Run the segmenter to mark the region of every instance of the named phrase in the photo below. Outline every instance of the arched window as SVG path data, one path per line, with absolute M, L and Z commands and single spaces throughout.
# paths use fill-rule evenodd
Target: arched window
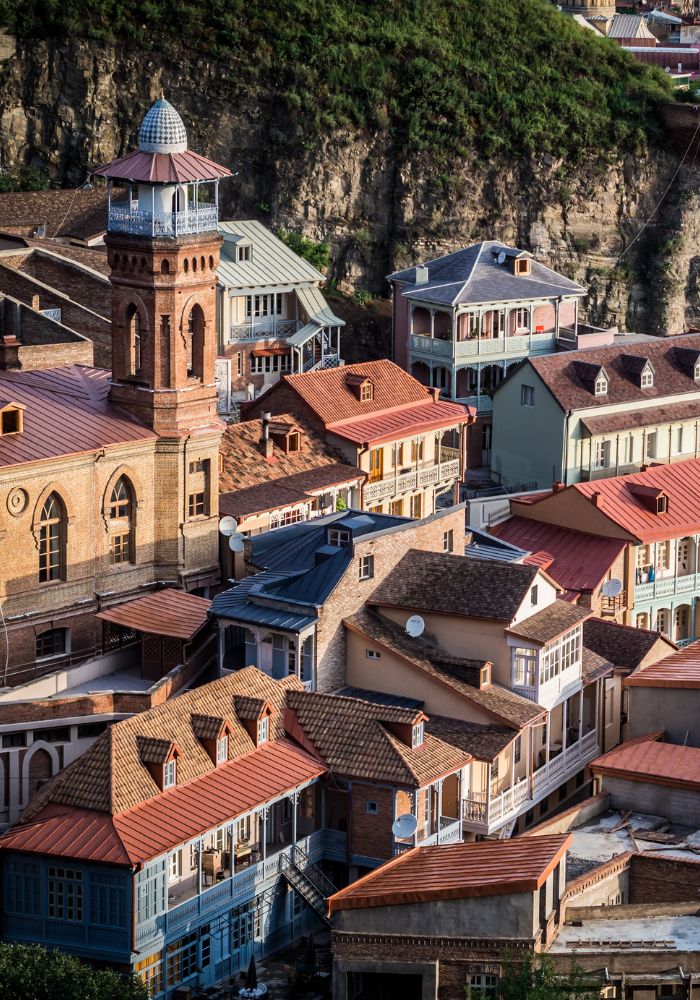
M 39 531 L 39 582 L 42 583 L 65 579 L 65 559 L 66 525 L 65 508 L 59 496 L 55 493 L 51 493 L 43 506 L 38 527 Z
M 187 371 L 188 377 L 198 378 L 201 382 L 204 376 L 204 313 L 199 305 L 194 305 L 189 315 L 186 346 L 187 354 Z
M 170 267 L 168 259 L 164 259 L 161 263 L 161 273 L 167 275 L 170 273 Z
M 136 305 L 130 305 L 127 311 L 126 323 L 127 331 L 127 349 L 126 366 L 128 375 L 134 377 L 140 374 L 142 362 L 142 349 L 140 323 L 140 319 Z
M 111 493 L 109 504 L 110 565 L 117 565 L 133 562 L 133 489 L 128 479 L 122 475 L 115 483 Z

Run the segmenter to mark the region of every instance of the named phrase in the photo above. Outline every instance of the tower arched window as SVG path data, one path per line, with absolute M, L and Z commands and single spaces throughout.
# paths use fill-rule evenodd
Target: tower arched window
M 115 482 L 110 496 L 109 507 L 110 564 L 117 565 L 133 562 L 133 554 L 134 550 L 133 537 L 134 520 L 133 515 L 134 506 L 133 499 L 133 489 L 128 479 L 123 475 Z
M 140 375 L 142 363 L 142 343 L 139 314 L 136 306 L 130 305 L 127 311 L 126 323 L 127 329 L 127 353 L 126 362 L 127 374 L 132 377 Z
M 65 579 L 66 516 L 64 504 L 55 492 L 50 494 L 43 506 L 38 524 L 39 538 L 39 582 L 44 583 Z
M 187 371 L 188 377 L 197 378 L 201 381 L 204 376 L 204 329 L 205 323 L 203 309 L 198 305 L 194 305 L 189 315 L 186 346 L 187 354 Z

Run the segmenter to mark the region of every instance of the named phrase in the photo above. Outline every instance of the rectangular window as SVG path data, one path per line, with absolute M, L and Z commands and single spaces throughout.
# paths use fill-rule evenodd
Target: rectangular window
M 173 759 L 165 763 L 163 767 L 163 788 L 166 789 L 172 787 L 176 784 L 176 761 Z
M 470 977 L 470 990 L 472 994 L 480 1000 L 491 1000 L 496 996 L 498 981 L 498 977 L 490 974 L 472 974 Z
M 532 386 L 523 384 L 521 387 L 521 405 L 532 407 L 535 405 L 535 388 Z
M 28 915 L 38 915 L 41 910 L 40 875 L 39 865 L 32 862 L 10 861 L 7 865 L 5 877 L 5 903 L 7 912 Z
M 48 871 L 48 916 L 53 919 L 78 922 L 83 920 L 83 872 L 74 869 L 49 866 Z
M 610 442 L 605 440 L 595 441 L 594 452 L 594 459 L 593 464 L 595 469 L 602 469 L 610 467 Z
M 423 461 L 424 455 L 424 440 L 421 439 L 411 441 L 411 459 L 412 463 Z
M 514 760 L 516 764 L 520 763 L 521 759 L 521 749 L 522 739 L 520 735 L 515 738 L 514 744 Z
M 266 716 L 258 721 L 257 728 L 257 740 L 258 744 L 267 742 L 269 738 L 269 717 Z
M 492 781 L 497 780 L 499 775 L 499 761 L 497 757 L 490 765 L 490 777 Z
M 131 561 L 131 536 L 129 532 L 112 535 L 110 539 L 110 564 L 114 565 L 127 563 Z
M 225 763 L 228 759 L 228 736 L 223 736 L 217 740 L 216 749 L 216 758 L 217 764 Z
M 69 726 L 39 730 L 35 730 L 34 736 L 35 740 L 40 739 L 46 742 L 53 743 L 58 743 L 69 742 L 71 738 L 71 731 Z
M 251 374 L 268 374 L 289 371 L 290 367 L 290 354 L 283 355 L 265 355 L 267 356 L 253 355 L 251 358 Z
M 420 519 L 422 516 L 422 501 L 423 499 L 422 494 L 416 494 L 411 497 L 411 517 L 415 519 Z
M 382 654 L 378 651 L 370 649 L 366 649 L 365 654 L 367 659 L 380 659 Z
M 189 473 L 194 474 L 201 473 L 205 471 L 205 461 L 200 459 L 189 462 Z
M 657 432 L 652 432 L 647 435 L 646 442 L 646 458 L 654 458 L 657 454 Z
M 134 967 L 135 975 L 140 977 L 150 995 L 155 995 L 161 993 L 163 988 L 163 964 L 161 960 L 161 953 L 157 952 L 147 957 L 136 963 Z
M 656 566 L 657 570 L 666 570 L 670 568 L 671 558 L 671 545 L 670 541 L 666 541 L 657 543 L 656 554 Z
M 341 547 L 350 544 L 350 532 L 343 529 L 328 528 L 328 544 L 331 546 Z
M 684 450 L 684 427 L 680 426 L 676 429 L 675 440 L 675 454 L 682 454 Z
M 367 813 L 375 815 L 379 813 L 379 807 L 377 802 L 372 800 L 366 800 L 366 811 Z
M 197 932 L 193 932 L 167 946 L 166 987 L 170 988 L 175 986 L 194 975 L 197 971 Z
M 367 555 L 360 558 L 359 569 L 359 580 L 368 580 L 374 577 L 374 555 Z
M 519 308 L 514 311 L 515 323 L 515 331 L 521 331 L 529 329 L 529 310 L 526 308 Z
M 93 924 L 115 927 L 122 927 L 126 921 L 126 890 L 121 875 L 96 873 L 91 876 L 90 893 L 90 919 Z
M 375 448 L 370 451 L 370 459 L 369 482 L 373 482 L 381 480 L 383 476 L 383 448 Z
M 368 381 L 361 385 L 360 390 L 360 402 L 371 401 L 373 398 L 373 384 Z
M 391 502 L 390 507 L 390 514 L 397 516 L 403 516 L 403 500 L 396 500 Z
M 26 730 L 21 732 L 3 734 L 1 738 L 1 744 L 2 748 L 11 748 L 26 747 L 27 735 Z
M 605 679 L 604 684 L 604 724 L 607 725 L 613 721 L 614 715 L 614 696 L 615 684 L 614 680 Z
M 252 255 L 252 246 L 248 244 L 241 245 L 240 243 L 236 245 L 236 258 L 237 262 L 247 262 L 251 261 Z
M 423 744 L 424 740 L 424 723 L 422 722 L 412 727 L 412 748 L 415 749 Z
M 188 517 L 203 516 L 206 512 L 206 495 L 204 491 L 198 491 L 200 492 L 190 493 L 188 500 Z
M 451 553 L 454 547 L 454 535 L 453 528 L 443 533 L 443 551 Z
M 533 688 L 535 685 L 535 673 L 537 661 L 537 652 L 533 649 L 521 647 L 514 647 L 512 652 L 513 670 L 513 684 L 516 686 Z
M 166 902 L 166 859 L 161 859 L 146 866 L 136 877 L 136 889 L 137 923 L 147 921 L 165 910 Z
M 530 598 L 531 606 L 536 606 L 538 601 L 538 588 L 536 584 L 535 586 L 531 587 L 530 592 Z
M 40 634 L 36 637 L 35 648 L 35 655 L 37 660 L 65 654 L 68 650 L 68 640 L 69 630 L 64 628 L 58 628 L 49 630 Z

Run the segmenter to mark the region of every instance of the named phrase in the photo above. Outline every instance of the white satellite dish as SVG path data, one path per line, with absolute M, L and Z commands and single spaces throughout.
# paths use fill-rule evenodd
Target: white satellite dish
M 506 255 L 504 251 L 500 251 L 497 257 L 497 261 L 499 265 L 504 263 L 506 259 Z
M 415 638 L 420 636 L 423 632 L 425 628 L 425 623 L 421 616 L 417 615 L 413 615 L 406 621 L 405 630 L 409 636 Z
M 242 535 L 234 534 L 229 537 L 229 547 L 231 551 L 236 552 L 244 552 L 244 539 Z
M 613 578 L 604 583 L 601 589 L 602 595 L 608 598 L 615 598 L 620 594 L 623 588 L 623 584 L 621 580 Z
M 234 517 L 230 516 L 223 516 L 219 522 L 219 532 L 225 536 L 231 536 L 237 531 L 237 523 Z
M 415 815 L 408 813 L 400 816 L 395 820 L 392 826 L 392 833 L 396 839 L 407 839 L 411 837 L 415 834 L 417 827 L 417 819 Z

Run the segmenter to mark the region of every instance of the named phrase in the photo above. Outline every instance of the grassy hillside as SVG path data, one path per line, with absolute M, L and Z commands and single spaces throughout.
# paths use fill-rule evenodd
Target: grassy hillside
M 544 0 L 0 0 L 0 20 L 21 37 L 86 36 L 103 42 L 120 39 L 176 57 L 179 48 L 230 64 L 237 82 L 281 97 L 308 135 L 346 125 L 391 129 L 403 151 L 426 149 L 443 164 L 475 148 L 488 158 L 515 158 L 541 152 L 576 159 L 589 153 L 636 149 L 656 134 L 655 103 L 669 96 L 669 86 L 661 72 L 639 66 L 612 42 L 585 31 Z

